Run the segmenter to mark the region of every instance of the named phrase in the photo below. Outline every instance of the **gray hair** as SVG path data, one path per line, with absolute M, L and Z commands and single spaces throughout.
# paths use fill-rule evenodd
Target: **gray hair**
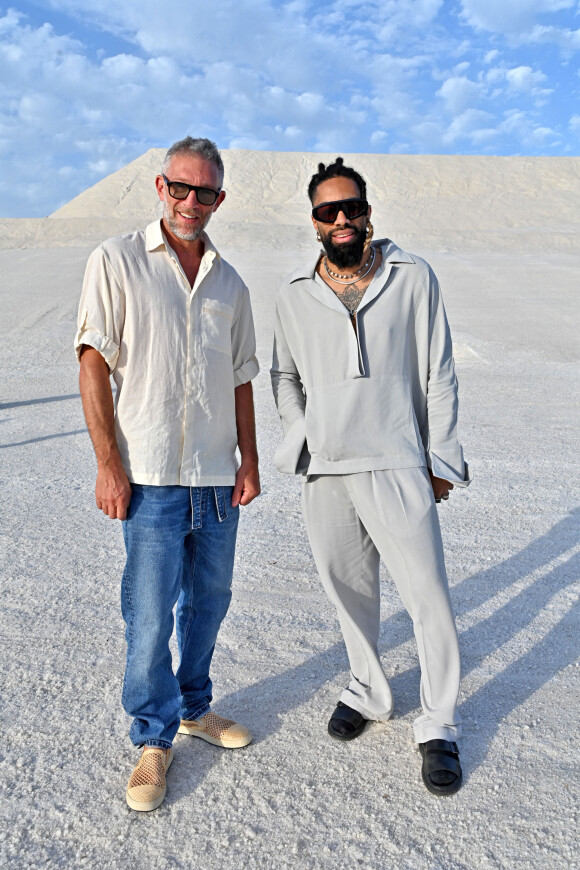
M 206 138 L 195 138 L 188 136 L 183 139 L 176 142 L 170 147 L 165 156 L 162 166 L 162 174 L 166 174 L 171 161 L 174 156 L 181 154 L 197 155 L 214 164 L 218 170 L 219 176 L 219 185 L 222 186 L 224 175 L 224 165 L 220 154 L 214 142 Z

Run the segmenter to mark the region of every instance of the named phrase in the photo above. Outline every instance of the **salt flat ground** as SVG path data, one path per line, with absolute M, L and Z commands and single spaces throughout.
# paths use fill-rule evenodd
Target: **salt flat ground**
M 453 333 L 460 388 L 461 436 L 475 479 L 469 490 L 455 492 L 440 512 L 463 661 L 462 695 L 464 788 L 452 799 L 435 798 L 424 789 L 411 724 L 418 712 L 419 671 L 411 624 L 387 574 L 383 575 L 381 654 L 396 697 L 395 716 L 386 724 L 371 724 L 360 739 L 344 746 L 326 736 L 326 721 L 347 678 L 347 661 L 335 616 L 320 588 L 308 548 L 299 507 L 299 481 L 276 473 L 271 459 L 280 434 L 268 379 L 274 297 L 281 278 L 312 251 L 287 246 L 282 228 L 253 252 L 223 231 L 222 250 L 251 287 L 262 371 L 255 384 L 263 495 L 242 515 L 231 608 L 220 634 L 214 660 L 215 711 L 250 725 L 255 741 L 246 749 L 230 752 L 178 735 L 165 804 L 153 814 L 135 814 L 125 805 L 124 786 L 138 754 L 127 738 L 128 721 L 120 705 L 124 642 L 118 595 L 123 558 L 121 527 L 95 511 L 93 492 L 94 462 L 78 396 L 77 367 L 72 351 L 78 293 L 89 246 L 0 250 L 1 320 L 0 478 L 2 489 L 1 745 L 0 860 L 1 867 L 170 868 L 404 868 L 408 870 L 470 870 L 474 868 L 577 868 L 578 860 L 578 581 L 580 506 L 578 455 L 578 252 L 553 249 L 448 250 L 415 241 L 411 249 L 427 258 L 440 276 Z

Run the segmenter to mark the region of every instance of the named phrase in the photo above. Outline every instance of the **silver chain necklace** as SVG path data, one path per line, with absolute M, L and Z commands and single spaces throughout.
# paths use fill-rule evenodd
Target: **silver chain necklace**
M 343 275 L 332 271 L 328 265 L 328 259 L 325 255 L 324 262 L 324 268 L 329 278 L 339 284 L 348 285 L 353 283 L 357 283 L 365 278 L 369 273 L 374 265 L 375 257 L 376 256 L 374 246 L 371 249 L 371 255 L 368 261 L 355 272 L 351 275 Z M 364 270 L 365 270 L 363 274 L 359 274 Z M 345 278 L 349 280 L 339 280 Z

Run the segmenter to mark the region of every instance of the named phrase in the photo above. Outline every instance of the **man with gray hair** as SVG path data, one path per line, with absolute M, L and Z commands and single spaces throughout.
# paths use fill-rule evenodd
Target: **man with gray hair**
M 172 743 L 178 731 L 226 748 L 245 747 L 252 739 L 247 728 L 211 712 L 212 686 L 209 672 L 218 630 L 229 607 L 239 507 L 250 503 L 260 492 L 251 379 L 258 373 L 249 291 L 233 268 L 222 259 L 204 229 L 224 199 L 222 159 L 213 141 L 188 137 L 170 147 L 155 183 L 164 214 L 142 231 L 107 240 L 89 257 L 83 285 L 75 346 L 80 365 L 80 387 L 84 411 L 97 460 L 96 504 L 109 518 L 122 520 L 127 557 L 121 588 L 122 613 L 126 624 L 127 656 L 122 698 L 125 710 L 133 719 L 129 737 L 144 750 L 130 778 L 125 799 L 132 810 L 153 810 L 161 804 L 166 794 L 166 772 L 173 758 Z M 174 673 L 169 644 L 175 620 L 180 662 Z M 113 401 L 110 374 L 118 388 Z

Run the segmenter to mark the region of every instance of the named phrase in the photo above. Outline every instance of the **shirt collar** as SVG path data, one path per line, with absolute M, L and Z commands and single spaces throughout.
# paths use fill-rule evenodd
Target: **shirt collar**
M 169 245 L 162 230 L 161 219 L 158 219 L 147 226 L 145 230 L 145 244 L 147 252 L 153 252 L 162 248 L 167 249 Z M 204 253 L 202 259 L 206 257 L 212 262 L 215 258 L 221 261 L 221 256 L 213 244 L 205 231 L 203 231 L 200 237 L 204 243 Z
M 414 264 L 416 261 L 412 256 L 400 248 L 393 242 L 389 239 L 381 239 L 374 242 L 374 247 L 380 247 L 382 252 L 383 260 L 383 264 L 405 263 Z M 298 268 L 290 275 L 289 279 L 290 283 L 299 280 L 314 278 L 316 265 L 318 263 L 319 255 L 313 265 L 311 262 Z

